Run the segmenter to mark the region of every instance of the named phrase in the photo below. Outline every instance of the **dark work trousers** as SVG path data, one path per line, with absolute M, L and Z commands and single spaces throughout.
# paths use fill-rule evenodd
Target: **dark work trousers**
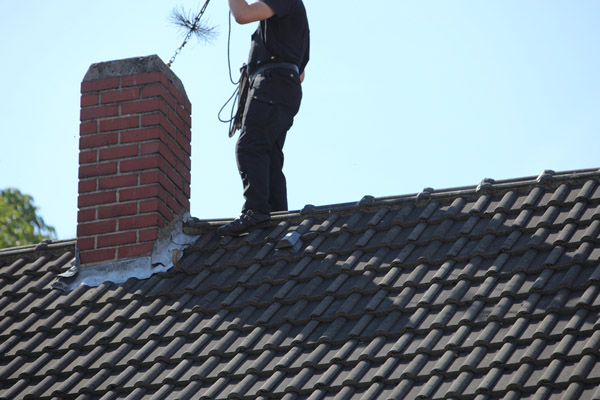
M 265 213 L 273 211 L 284 211 L 288 210 L 286 180 L 282 170 L 284 162 L 283 148 L 288 130 L 292 126 L 294 117 L 299 110 L 302 94 L 299 76 L 295 71 L 282 68 L 268 70 L 254 77 L 250 87 L 244 113 L 243 125 L 236 147 L 236 154 L 238 169 L 242 178 L 245 202 L 243 210 L 251 209 Z

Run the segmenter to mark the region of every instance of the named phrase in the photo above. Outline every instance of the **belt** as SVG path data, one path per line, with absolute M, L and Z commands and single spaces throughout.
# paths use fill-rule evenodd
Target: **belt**
M 282 69 L 287 69 L 292 70 L 299 74 L 299 67 L 296 65 L 292 63 L 280 62 L 276 63 L 271 63 L 265 64 L 258 68 L 256 72 L 252 74 L 251 79 L 252 81 L 258 75 L 268 70 L 281 68 Z

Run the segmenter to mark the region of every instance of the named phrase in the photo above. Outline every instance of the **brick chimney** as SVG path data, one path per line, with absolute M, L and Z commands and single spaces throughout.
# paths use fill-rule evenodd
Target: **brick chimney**
M 91 65 L 81 85 L 79 182 L 77 242 L 81 265 L 104 263 L 150 255 L 156 240 L 173 223 L 179 221 L 190 210 L 191 128 L 191 105 L 180 80 L 157 55 L 100 63 Z

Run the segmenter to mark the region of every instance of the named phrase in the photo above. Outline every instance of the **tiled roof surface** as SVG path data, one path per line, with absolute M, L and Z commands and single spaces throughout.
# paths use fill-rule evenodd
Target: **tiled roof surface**
M 105 283 L 95 288 L 81 286 L 66 295 L 50 287 L 58 272 L 66 270 L 74 255 L 74 242 L 62 243 L 54 248 L 0 253 L 0 398 L 151 399 L 478 399 L 600 399 L 600 170 L 585 170 L 502 182 L 485 181 L 478 186 L 439 191 L 426 190 L 418 195 L 374 199 L 366 196 L 360 203 L 311 208 L 275 216 L 273 226 L 239 238 L 218 238 L 208 221 L 203 222 L 208 228 L 173 269 L 146 280 L 131 279 L 122 284 Z

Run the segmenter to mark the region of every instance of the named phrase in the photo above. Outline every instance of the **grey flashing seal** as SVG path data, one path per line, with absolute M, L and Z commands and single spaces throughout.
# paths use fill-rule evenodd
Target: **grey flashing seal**
M 302 246 L 301 235 L 298 231 L 288 232 L 276 245 L 276 250 L 283 249 L 291 249 L 296 252 L 298 252 Z
M 52 287 L 65 292 L 69 292 L 81 285 L 85 285 L 89 287 L 96 287 L 106 282 L 123 283 L 132 278 L 141 280 L 150 278 L 154 274 L 167 271 L 173 268 L 183 254 L 183 250 L 198 240 L 199 236 L 191 236 L 183 233 L 183 221 L 179 220 L 163 232 L 155 243 L 152 254 L 147 256 L 90 266 L 80 266 L 78 255 L 67 271 L 59 275 L 57 280 L 52 283 Z

